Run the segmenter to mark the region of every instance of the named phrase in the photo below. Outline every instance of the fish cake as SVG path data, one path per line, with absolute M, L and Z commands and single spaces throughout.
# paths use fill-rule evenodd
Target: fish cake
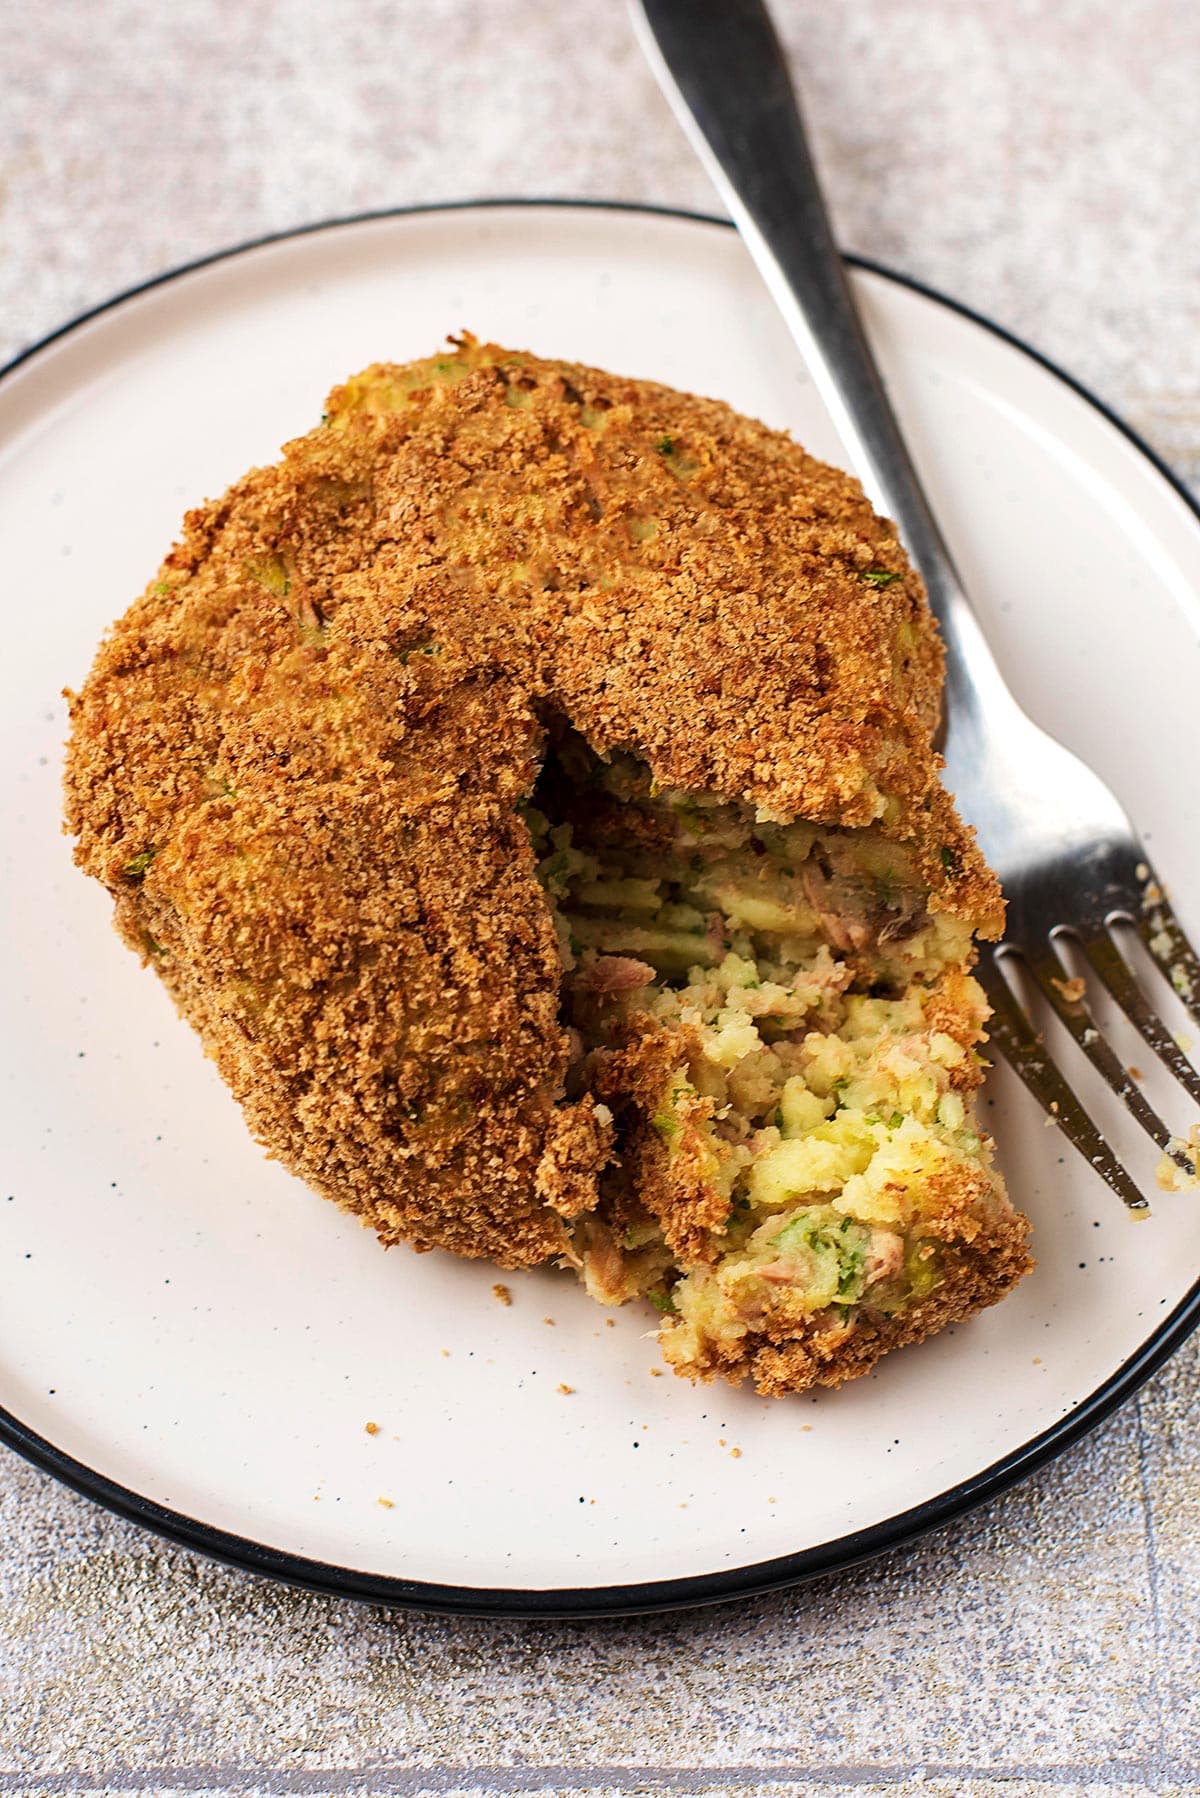
M 941 785 L 935 747 L 943 654 L 918 576 L 853 479 L 721 403 L 463 338 L 426 362 L 374 366 L 334 391 L 318 427 L 188 518 L 156 577 L 109 634 L 72 709 L 65 806 L 79 864 L 114 895 L 116 928 L 172 992 L 268 1152 L 379 1235 L 520 1268 L 551 1260 L 574 1268 L 601 1302 L 653 1300 L 666 1360 L 687 1377 L 753 1378 L 767 1394 L 836 1382 L 1004 1294 L 1028 1267 L 1027 1222 L 1010 1204 L 974 1110 L 988 1008 L 971 972 L 974 933 L 998 936 L 1004 914 L 997 884 Z

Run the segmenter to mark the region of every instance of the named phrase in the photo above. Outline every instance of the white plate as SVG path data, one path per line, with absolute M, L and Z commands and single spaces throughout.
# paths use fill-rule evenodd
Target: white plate
M 130 295 L 41 346 L 0 381 L 0 529 L 7 585 L 3 692 L 0 1293 L 0 1434 L 102 1502 L 210 1553 L 299 1583 L 438 1609 L 564 1613 L 651 1608 L 750 1591 L 861 1557 L 994 1492 L 1094 1423 L 1182 1339 L 1200 1309 L 1200 1200 L 1166 1195 L 1137 1227 L 1006 1075 L 994 1078 L 992 1123 L 1016 1198 L 1033 1217 L 1040 1268 L 1001 1306 L 835 1394 L 778 1402 L 653 1376 L 652 1318 L 632 1307 L 607 1321 L 566 1275 L 509 1276 L 511 1309 L 495 1301 L 490 1267 L 378 1248 L 371 1237 L 259 1154 L 197 1040 L 110 930 L 108 897 L 74 870 L 58 821 L 64 685 L 82 681 L 99 635 L 151 575 L 184 512 L 313 423 L 329 386 L 368 361 L 426 355 L 454 328 L 724 398 L 837 460 L 838 444 L 735 234 L 711 221 L 615 208 L 501 205 L 368 218 L 250 247 Z M 912 443 L 1004 666 L 1030 710 L 1106 775 L 1134 814 L 1191 930 L 1200 937 L 1200 788 L 1177 775 L 1200 764 L 1200 521 L 1150 457 L 1069 383 L 995 330 L 881 271 L 857 271 L 856 284 Z M 1148 1182 L 1154 1160 L 1127 1142 Z

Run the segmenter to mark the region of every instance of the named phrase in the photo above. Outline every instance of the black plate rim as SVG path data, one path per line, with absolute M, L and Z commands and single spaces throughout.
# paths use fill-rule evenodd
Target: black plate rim
M 664 1580 L 594 1587 L 533 1589 L 464 1586 L 373 1575 L 269 1547 L 160 1505 L 69 1456 L 0 1406 L 0 1442 L 72 1490 L 164 1539 L 234 1568 L 308 1591 L 395 1609 L 456 1616 L 522 1619 L 577 1619 L 654 1614 L 753 1597 L 847 1568 L 896 1549 L 1000 1495 L 1081 1440 L 1135 1394 L 1200 1325 L 1200 1279 L 1136 1352 L 1097 1389 L 1044 1431 L 973 1477 L 883 1522 L 814 1547 L 746 1566 Z M 677 219 L 732 230 L 730 220 L 685 208 L 606 199 L 496 196 L 371 210 L 270 233 L 198 258 L 136 284 L 76 316 L 17 353 L 0 370 L 0 382 L 49 346 L 135 297 L 214 264 L 287 240 L 375 221 L 448 212 L 532 208 L 605 211 Z M 1095 409 L 1148 461 L 1200 522 L 1200 505 L 1182 480 L 1130 426 L 1088 388 L 1021 337 L 930 285 L 869 258 L 848 254 L 846 262 L 925 296 L 1018 349 Z

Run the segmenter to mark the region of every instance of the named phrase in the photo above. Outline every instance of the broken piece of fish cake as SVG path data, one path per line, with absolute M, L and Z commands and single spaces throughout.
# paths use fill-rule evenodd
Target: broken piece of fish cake
M 653 1300 L 670 1364 L 689 1377 L 751 1378 L 768 1394 L 838 1381 L 1004 1294 L 1029 1266 L 1026 1222 L 1008 1201 L 974 1108 L 988 1010 L 971 973 L 973 934 L 998 935 L 1004 913 L 997 885 L 939 782 L 940 644 L 917 576 L 852 479 L 719 402 L 463 339 L 426 362 L 372 367 L 333 392 L 321 425 L 194 513 L 153 581 L 108 636 L 72 709 L 65 793 L 78 862 L 113 893 L 118 930 L 161 977 L 272 1154 L 380 1236 L 520 1267 L 561 1261 L 602 1301 Z

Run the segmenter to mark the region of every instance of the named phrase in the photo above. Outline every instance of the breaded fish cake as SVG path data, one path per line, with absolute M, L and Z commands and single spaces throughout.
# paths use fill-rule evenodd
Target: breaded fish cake
M 973 931 L 999 933 L 1000 892 L 937 778 L 941 650 L 918 577 L 853 480 L 725 405 L 461 339 L 440 359 L 370 369 L 334 392 L 320 426 L 188 519 L 158 576 L 109 635 L 72 710 L 66 809 L 79 863 L 111 890 L 120 934 L 162 977 L 271 1154 L 380 1235 L 519 1267 L 559 1258 L 610 1303 L 648 1292 L 664 1314 L 663 1349 L 679 1371 L 787 1390 L 860 1372 L 882 1352 L 999 1297 L 1027 1267 L 1025 1220 L 1010 1207 L 971 1108 L 987 1006 L 970 973 Z

